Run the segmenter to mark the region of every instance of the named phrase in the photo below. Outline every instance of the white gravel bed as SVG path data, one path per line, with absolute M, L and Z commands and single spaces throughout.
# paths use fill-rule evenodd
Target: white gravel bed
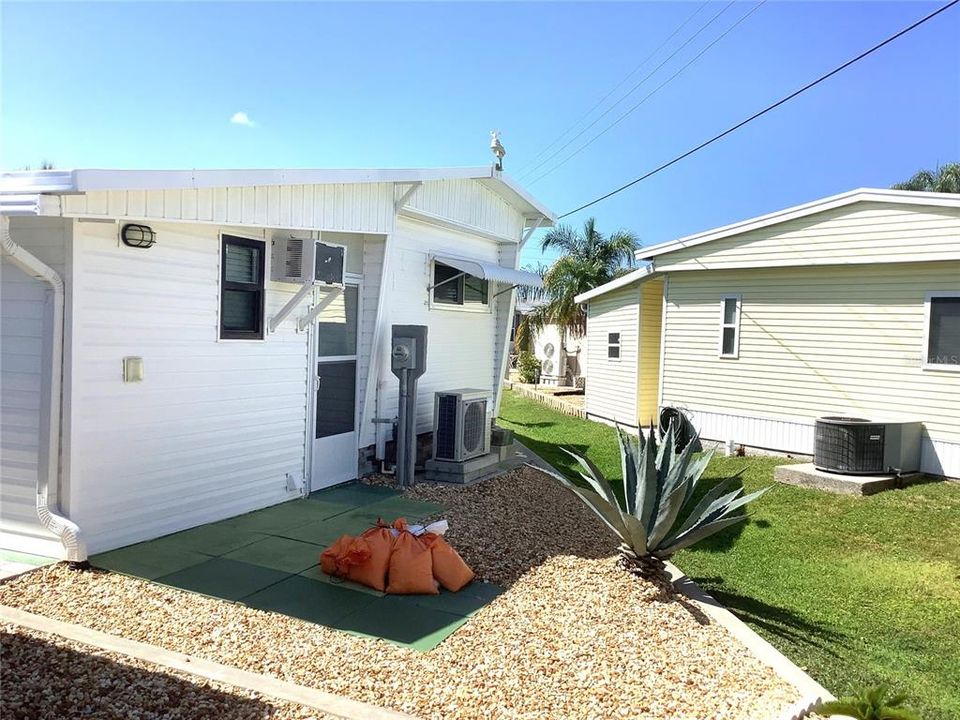
M 84 717 L 109 719 L 170 720 L 177 718 L 217 718 L 241 720 L 297 720 L 301 719 L 336 720 L 333 716 L 318 713 L 314 709 L 266 698 L 261 695 L 164 668 L 57 636 L 11 625 L 3 625 L 0 648 L 0 717 L 28 720 L 61 720 Z
M 0 584 L 0 603 L 198 656 L 426 718 L 647 719 L 771 718 L 800 696 L 719 626 L 703 625 L 665 590 L 617 569 L 612 553 L 616 542 L 579 502 L 541 473 L 528 468 L 467 488 L 417 486 L 412 495 L 445 503 L 451 523 L 450 539 L 482 577 L 507 585 L 509 589 L 435 649 L 426 654 L 117 574 L 71 571 L 61 564 Z

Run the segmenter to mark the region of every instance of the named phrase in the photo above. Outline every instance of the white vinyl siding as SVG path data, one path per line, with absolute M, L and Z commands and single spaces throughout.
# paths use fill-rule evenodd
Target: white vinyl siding
M 73 391 L 68 403 L 73 432 L 70 515 L 83 529 L 93 553 L 274 504 L 292 496 L 286 489 L 286 473 L 303 478 L 308 376 L 308 333 L 295 331 L 299 313 L 294 313 L 263 342 L 218 341 L 219 228 L 194 224 L 153 224 L 158 243 L 147 251 L 118 246 L 115 224 L 75 223 L 75 267 Z M 298 287 L 290 284 L 267 283 L 267 317 L 279 310 Z M 141 383 L 123 384 L 119 364 L 124 355 L 144 358 L 145 378 Z
M 61 557 L 60 541 L 40 524 L 36 509 L 36 487 L 38 474 L 45 462 L 40 453 L 47 441 L 44 409 L 48 379 L 52 303 L 46 303 L 49 285 L 24 273 L 4 255 L 0 261 L 0 531 L 2 547 L 20 551 Z M 69 292 L 67 259 L 73 222 L 61 219 L 11 218 L 10 231 L 13 240 L 63 276 Z
M 637 384 L 639 319 L 639 288 L 637 283 L 590 300 L 588 308 L 587 355 L 590 374 L 586 381 L 585 404 L 588 415 L 632 426 L 637 426 Z M 619 358 L 610 358 L 608 354 L 610 334 L 619 334 Z
M 656 269 L 664 271 L 800 266 L 839 264 L 909 263 L 920 261 L 960 260 L 960 209 L 950 207 L 906 206 L 889 203 L 861 202 L 677 250 L 654 258 Z
M 869 417 L 900 417 L 923 421 L 931 439 L 960 443 L 960 375 L 923 370 L 925 296 L 932 290 L 960 291 L 960 261 L 902 264 L 710 271 L 671 274 L 665 314 L 663 404 L 809 424 L 817 415 L 852 413 Z M 742 295 L 739 362 L 729 364 L 716 356 L 717 297 L 733 288 Z
M 380 416 L 393 417 L 397 414 L 398 380 L 390 371 L 388 352 L 390 326 L 394 324 L 419 324 L 428 326 L 426 373 L 419 379 L 417 403 L 417 429 L 419 433 L 432 431 L 434 392 L 463 387 L 473 387 L 490 391 L 491 405 L 495 394 L 494 370 L 503 336 L 497 333 L 499 312 L 476 313 L 454 312 L 430 304 L 427 288 L 431 283 L 431 254 L 455 254 L 498 263 L 499 255 L 497 245 L 488 240 L 423 223 L 401 218 L 388 242 L 390 270 L 385 289 L 384 316 L 380 322 L 387 339 L 381 350 L 379 377 L 381 397 Z M 372 440 L 372 428 L 363 428 L 370 444 Z M 491 294 L 503 288 L 491 283 Z M 508 292 L 498 297 L 508 300 Z
M 98 191 L 62 196 L 63 215 L 82 217 L 112 217 L 151 220 L 181 221 L 241 227 L 271 227 L 369 233 L 387 233 L 393 228 L 394 212 L 392 182 L 347 184 L 192 188 L 164 190 L 122 190 Z
M 405 207 L 413 211 L 448 220 L 508 239 L 518 240 L 523 224 L 523 216 L 500 196 L 476 180 L 460 179 L 425 182 L 409 199 Z M 409 187 L 398 183 L 395 191 L 396 199 L 400 198 Z

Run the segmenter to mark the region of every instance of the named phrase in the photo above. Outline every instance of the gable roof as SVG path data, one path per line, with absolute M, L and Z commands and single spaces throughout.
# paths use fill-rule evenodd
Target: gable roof
M 117 190 L 164 190 L 223 187 L 275 186 L 309 184 L 411 183 L 447 180 L 476 180 L 500 196 L 524 215 L 543 220 L 542 225 L 549 226 L 556 222 L 556 215 L 506 174 L 487 166 L 455 168 L 355 169 L 218 169 L 150 170 L 94 169 L 19 171 L 0 172 L 0 196 L 14 197 L 82 193 L 90 191 Z
M 685 249 L 723 238 L 759 229 L 860 202 L 875 202 L 891 204 L 960 207 L 960 194 L 906 191 L 901 190 L 860 188 L 756 217 L 638 250 L 636 256 L 638 260 L 646 260 L 681 249 Z
M 627 286 L 633 283 L 640 281 L 657 274 L 652 264 L 648 264 L 640 268 L 599 286 L 579 295 L 575 296 L 574 301 L 579 304 L 588 301 L 593 298 Z

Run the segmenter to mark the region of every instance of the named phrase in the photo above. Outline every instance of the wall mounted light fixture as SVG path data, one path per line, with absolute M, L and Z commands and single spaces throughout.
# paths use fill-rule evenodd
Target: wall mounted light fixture
M 146 249 L 152 247 L 156 242 L 156 233 L 149 226 L 133 224 L 127 224 L 122 227 L 121 234 L 121 239 L 124 244 L 130 247 L 141 248 Z

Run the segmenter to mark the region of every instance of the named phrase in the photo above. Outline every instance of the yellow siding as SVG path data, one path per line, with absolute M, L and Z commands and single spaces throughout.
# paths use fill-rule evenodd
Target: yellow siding
M 590 301 L 589 306 L 587 344 L 587 366 L 589 370 L 585 393 L 586 409 L 588 414 L 630 425 L 636 425 L 637 415 L 637 387 L 639 312 L 639 288 L 635 283 L 625 288 L 611 292 Z M 619 359 L 608 359 L 608 333 L 621 333 L 621 355 Z
M 872 202 L 861 202 L 679 250 L 655 258 L 656 269 L 663 271 L 716 269 L 824 264 L 908 263 L 923 260 L 960 260 L 960 209 L 929 206 L 909 206 Z
M 663 402 L 695 408 L 712 408 L 749 416 L 810 421 L 817 415 L 852 412 L 868 416 L 922 419 L 933 439 L 960 442 L 960 372 L 922 370 L 926 293 L 933 291 L 960 291 L 960 261 L 897 264 L 712 271 L 670 274 L 667 296 L 664 360 Z M 725 294 L 742 294 L 742 305 L 739 359 L 719 359 L 720 297 Z
M 638 424 L 645 426 L 651 423 L 656 423 L 658 410 L 659 380 L 663 294 L 664 282 L 662 278 L 655 278 L 640 284 L 640 341 L 638 371 Z

